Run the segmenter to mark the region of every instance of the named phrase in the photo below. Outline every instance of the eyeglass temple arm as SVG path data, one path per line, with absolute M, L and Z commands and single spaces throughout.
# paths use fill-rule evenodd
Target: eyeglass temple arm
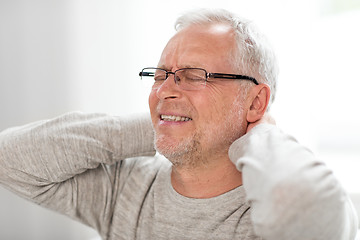
M 212 78 L 216 78 L 231 79 L 238 79 L 249 80 L 256 84 L 257 85 L 259 85 L 258 81 L 254 78 L 249 76 L 243 75 L 230 74 L 218 73 L 208 73 L 208 77 Z
M 139 73 L 140 78 L 141 77 L 146 76 L 154 76 L 154 73 L 150 72 L 147 72 L 143 71 Z

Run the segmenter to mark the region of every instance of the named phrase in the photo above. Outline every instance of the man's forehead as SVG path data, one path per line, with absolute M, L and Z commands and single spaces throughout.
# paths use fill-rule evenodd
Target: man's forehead
M 229 52 L 234 48 L 235 39 L 233 34 L 234 30 L 228 25 L 222 23 L 220 24 L 208 24 L 202 25 L 196 24 L 183 28 L 170 39 L 163 52 L 158 66 L 161 66 L 169 68 L 173 67 L 170 60 L 176 57 L 178 61 L 179 67 L 202 67 L 202 62 L 207 56 L 221 58 L 229 56 Z
M 199 38 L 205 40 L 209 40 L 213 39 L 214 40 L 218 38 L 223 40 L 226 39 L 231 40 L 231 39 L 234 35 L 233 36 L 234 31 L 232 27 L 227 24 L 223 23 L 212 23 L 210 24 L 194 24 L 186 27 L 177 32 L 170 41 L 173 39 L 181 38 L 186 39 L 190 39 Z

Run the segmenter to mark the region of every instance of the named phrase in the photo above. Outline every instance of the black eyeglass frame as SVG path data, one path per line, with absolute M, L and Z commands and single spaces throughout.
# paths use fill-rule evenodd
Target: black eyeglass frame
M 205 81 L 208 82 L 208 78 L 217 78 L 235 80 L 248 80 L 253 82 L 254 84 L 259 85 L 258 81 L 254 78 L 249 76 L 243 75 L 234 74 L 220 73 L 208 73 L 205 69 L 201 68 L 180 68 L 173 72 L 169 71 L 166 70 L 161 68 L 147 67 L 148 68 L 143 68 L 142 70 L 139 74 L 140 77 L 147 76 L 153 77 L 156 75 L 154 74 L 149 72 L 145 72 L 143 71 L 147 69 L 156 70 L 161 70 L 165 71 L 166 75 L 164 76 L 167 77 L 163 80 L 165 80 L 168 78 L 169 74 L 174 74 L 178 71 L 186 69 L 194 69 L 203 70 L 205 73 L 205 77 L 206 77 Z M 176 78 L 175 81 L 176 83 Z

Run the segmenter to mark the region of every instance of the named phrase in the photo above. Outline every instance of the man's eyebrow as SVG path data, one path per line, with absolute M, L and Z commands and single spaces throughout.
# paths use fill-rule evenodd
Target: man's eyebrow
M 203 68 L 203 66 L 201 64 L 197 63 L 195 64 L 190 64 L 180 65 L 178 69 L 187 68 Z M 163 69 L 167 71 L 169 71 L 172 69 L 170 68 L 169 68 L 164 65 L 158 65 L 157 68 L 159 68 Z
M 185 64 L 187 65 L 184 65 L 180 68 L 199 68 L 199 64 Z
M 169 68 L 165 67 L 167 66 L 162 65 L 158 65 L 157 68 L 163 69 L 167 71 L 169 71 Z

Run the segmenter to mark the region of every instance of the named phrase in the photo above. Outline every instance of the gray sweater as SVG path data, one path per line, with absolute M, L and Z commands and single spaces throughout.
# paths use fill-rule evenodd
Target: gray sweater
M 283 133 L 275 126 L 264 124 L 258 125 L 247 134 L 233 143 L 229 151 L 230 158 L 239 170 L 243 172 L 243 186 L 216 197 L 207 199 L 194 199 L 181 196 L 172 188 L 170 180 L 171 164 L 167 159 L 155 153 L 153 145 L 153 133 L 149 116 L 116 117 L 99 114 L 70 113 L 57 118 L 3 131 L 0 135 L 0 183 L 17 194 L 36 203 L 67 215 L 96 229 L 103 239 L 230 239 L 253 240 L 257 239 L 274 240 L 353 240 L 356 234 L 357 218 L 349 198 L 330 170 L 309 151 L 300 145 L 291 137 Z

